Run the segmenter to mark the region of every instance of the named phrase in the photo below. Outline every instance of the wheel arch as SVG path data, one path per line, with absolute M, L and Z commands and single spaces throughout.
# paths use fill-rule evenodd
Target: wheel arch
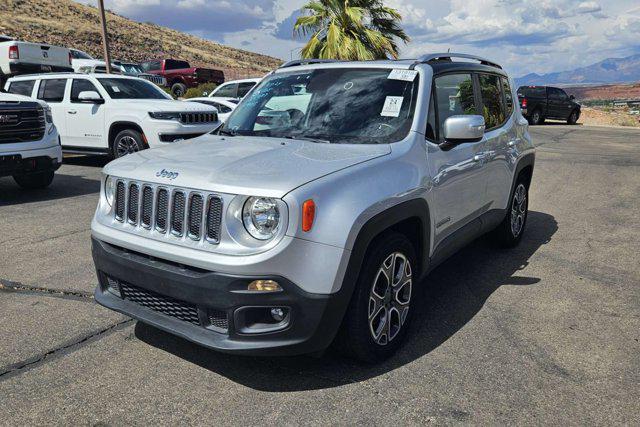
M 509 200 L 511 200 L 516 184 L 521 176 L 524 176 L 526 180 L 526 186 L 529 190 L 531 184 L 535 162 L 535 153 L 528 153 L 521 158 L 518 162 L 516 166 L 509 195 Z
M 130 129 L 138 131 L 142 135 L 144 144 L 148 149 L 148 142 L 144 132 L 142 128 L 138 124 L 134 122 L 124 121 L 118 121 L 111 124 L 109 128 L 108 138 L 109 148 L 113 150 L 113 145 L 115 138 L 117 134 L 124 130 Z

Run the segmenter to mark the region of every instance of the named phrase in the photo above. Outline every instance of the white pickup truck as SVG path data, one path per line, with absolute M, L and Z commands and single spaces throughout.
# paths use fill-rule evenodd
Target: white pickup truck
M 6 36 L 0 35 L 0 87 L 4 85 L 5 80 L 13 76 L 23 74 L 32 74 L 46 72 L 60 72 L 73 71 L 71 64 L 71 57 L 69 49 L 51 45 L 18 41 Z

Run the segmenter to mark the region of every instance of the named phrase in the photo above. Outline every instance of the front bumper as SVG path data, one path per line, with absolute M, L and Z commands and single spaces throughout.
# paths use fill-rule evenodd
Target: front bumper
M 181 139 L 188 139 L 206 134 L 211 132 L 219 126 L 219 122 L 203 124 L 183 124 L 177 121 L 161 120 L 151 120 L 148 125 L 143 127 L 145 131 L 145 135 L 150 148 L 172 144 L 174 140 Z
M 62 152 L 59 144 L 51 147 L 39 149 L 7 151 L 5 152 L 0 151 L 0 177 L 33 173 L 59 170 L 62 163 Z
M 194 268 L 132 252 L 92 238 L 92 251 L 99 281 L 95 294 L 96 301 L 102 305 L 209 348 L 224 352 L 259 355 L 294 355 L 321 351 L 330 345 L 340 325 L 348 300 L 344 292 L 329 294 L 314 294 L 306 292 L 287 279 L 270 275 L 243 276 L 226 274 Z M 243 329 L 242 307 L 281 307 L 289 309 L 289 319 L 285 327 L 277 331 L 249 334 Z M 284 291 L 276 293 L 246 293 L 247 285 L 255 279 L 272 279 L 279 283 Z M 123 284 L 126 289 L 134 290 L 138 298 L 129 298 L 126 290 L 121 298 L 107 290 L 109 285 L 108 277 Z M 185 320 L 186 312 L 191 310 L 190 321 Z

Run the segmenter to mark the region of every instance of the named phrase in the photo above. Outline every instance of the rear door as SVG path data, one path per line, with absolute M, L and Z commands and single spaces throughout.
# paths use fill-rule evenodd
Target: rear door
M 66 107 L 64 103 L 64 99 L 67 83 L 67 78 L 57 78 L 55 79 L 40 79 L 39 82 L 37 92 L 37 98 L 48 103 L 52 111 L 53 121 L 57 128 L 61 139 L 61 143 L 64 145 L 69 137 L 66 124 Z
M 436 145 L 444 141 L 442 130 L 446 118 L 456 115 L 481 114 L 480 103 L 477 94 L 476 81 L 472 73 L 453 73 L 435 77 L 430 110 L 436 114 L 430 114 L 426 134 L 428 148 L 429 164 L 433 186 L 433 210 L 435 221 L 434 245 L 437 245 L 450 235 L 473 221 L 482 213 L 485 203 L 486 175 L 484 171 L 483 153 L 485 141 L 459 144 L 446 151 Z
M 83 103 L 78 99 L 80 93 L 86 91 L 93 91 L 101 94 L 97 87 L 89 79 L 75 78 L 71 82 L 71 86 L 67 108 L 67 121 L 68 135 L 66 144 L 70 146 L 89 148 L 108 148 L 107 138 L 104 137 L 105 130 L 104 129 L 105 123 L 104 116 L 105 104 Z

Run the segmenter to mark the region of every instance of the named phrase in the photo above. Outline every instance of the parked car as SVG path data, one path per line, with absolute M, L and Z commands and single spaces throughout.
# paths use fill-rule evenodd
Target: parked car
M 147 73 L 160 75 L 166 79 L 173 95 L 176 97 L 182 97 L 186 92 L 187 88 L 194 87 L 204 83 L 211 83 L 220 84 L 224 82 L 224 71 L 212 69 L 191 67 L 187 61 L 172 59 L 157 59 L 141 63 L 143 70 Z
M 0 36 L 0 87 L 4 86 L 5 80 L 11 77 L 22 74 L 50 72 L 65 71 L 72 71 L 70 51 L 66 48 L 45 44 L 33 43 L 15 40 L 7 36 Z
M 196 102 L 208 105 L 215 107 L 218 112 L 218 117 L 221 122 L 225 122 L 230 115 L 237 106 L 239 102 L 239 100 L 235 98 L 218 98 L 199 97 L 195 98 L 184 99 L 184 102 Z
M 147 148 L 153 148 L 192 138 L 212 131 L 220 125 L 214 108 L 200 104 L 176 101 L 156 86 L 145 80 L 133 77 L 109 74 L 48 74 L 16 77 L 9 80 L 6 86 L 8 92 L 26 95 L 46 101 L 51 107 L 54 121 L 59 129 L 63 150 L 67 152 L 90 154 L 105 154 L 115 158 Z
M 316 353 L 338 340 L 338 348 L 361 360 L 376 361 L 391 356 L 405 338 L 423 276 L 457 250 L 486 231 L 505 246 L 516 246 L 522 238 L 527 220 L 528 193 L 534 166 L 534 148 L 509 78 L 500 66 L 485 59 L 453 53 L 426 55 L 418 60 L 330 63 L 319 60 L 292 61 L 266 77 L 240 104 L 217 135 L 202 136 L 196 143 L 136 154 L 105 166 L 102 192 L 92 225 L 93 255 L 99 281 L 94 298 L 100 304 L 200 344 L 224 352 L 262 355 Z M 297 107 L 277 112 L 266 105 L 296 94 L 300 93 Z M 267 110 L 283 118 L 257 131 L 258 118 Z
M 107 72 L 106 66 L 103 62 L 102 66 L 101 64 L 88 65 L 84 65 L 78 68 L 79 69 L 75 72 L 88 74 L 97 73 L 106 74 Z M 122 74 L 122 70 L 119 66 L 112 65 L 111 72 L 113 74 Z
M 57 130 L 53 123 L 51 110 L 44 101 L 35 101 L 24 96 L 0 93 L 0 177 L 12 176 L 18 185 L 26 189 L 38 189 L 48 187 L 53 180 L 55 171 L 59 168 L 62 162 L 62 153 Z
M 218 87 L 207 96 L 212 98 L 224 98 L 241 99 L 258 83 L 263 79 L 259 78 L 254 78 L 252 79 L 245 79 L 226 82 Z
M 569 96 L 563 89 L 545 86 L 521 86 L 517 91 L 520 104 L 523 114 L 528 120 L 530 124 L 537 125 L 543 124 L 546 118 L 551 119 L 563 120 L 572 125 L 576 124 L 580 116 L 581 110 L 581 106 L 576 102 L 573 95 Z
M 77 49 L 71 48 L 69 50 L 71 54 L 73 71 L 84 73 L 106 73 L 106 65 L 105 61 L 96 59 L 87 53 Z M 120 67 L 114 62 L 111 62 L 112 73 L 121 73 L 122 71 Z
M 138 77 L 149 81 L 161 87 L 167 87 L 167 82 L 165 78 L 161 76 L 155 74 L 145 73 L 140 64 L 128 62 L 118 61 L 113 62 L 120 67 L 122 74 L 127 75 Z

